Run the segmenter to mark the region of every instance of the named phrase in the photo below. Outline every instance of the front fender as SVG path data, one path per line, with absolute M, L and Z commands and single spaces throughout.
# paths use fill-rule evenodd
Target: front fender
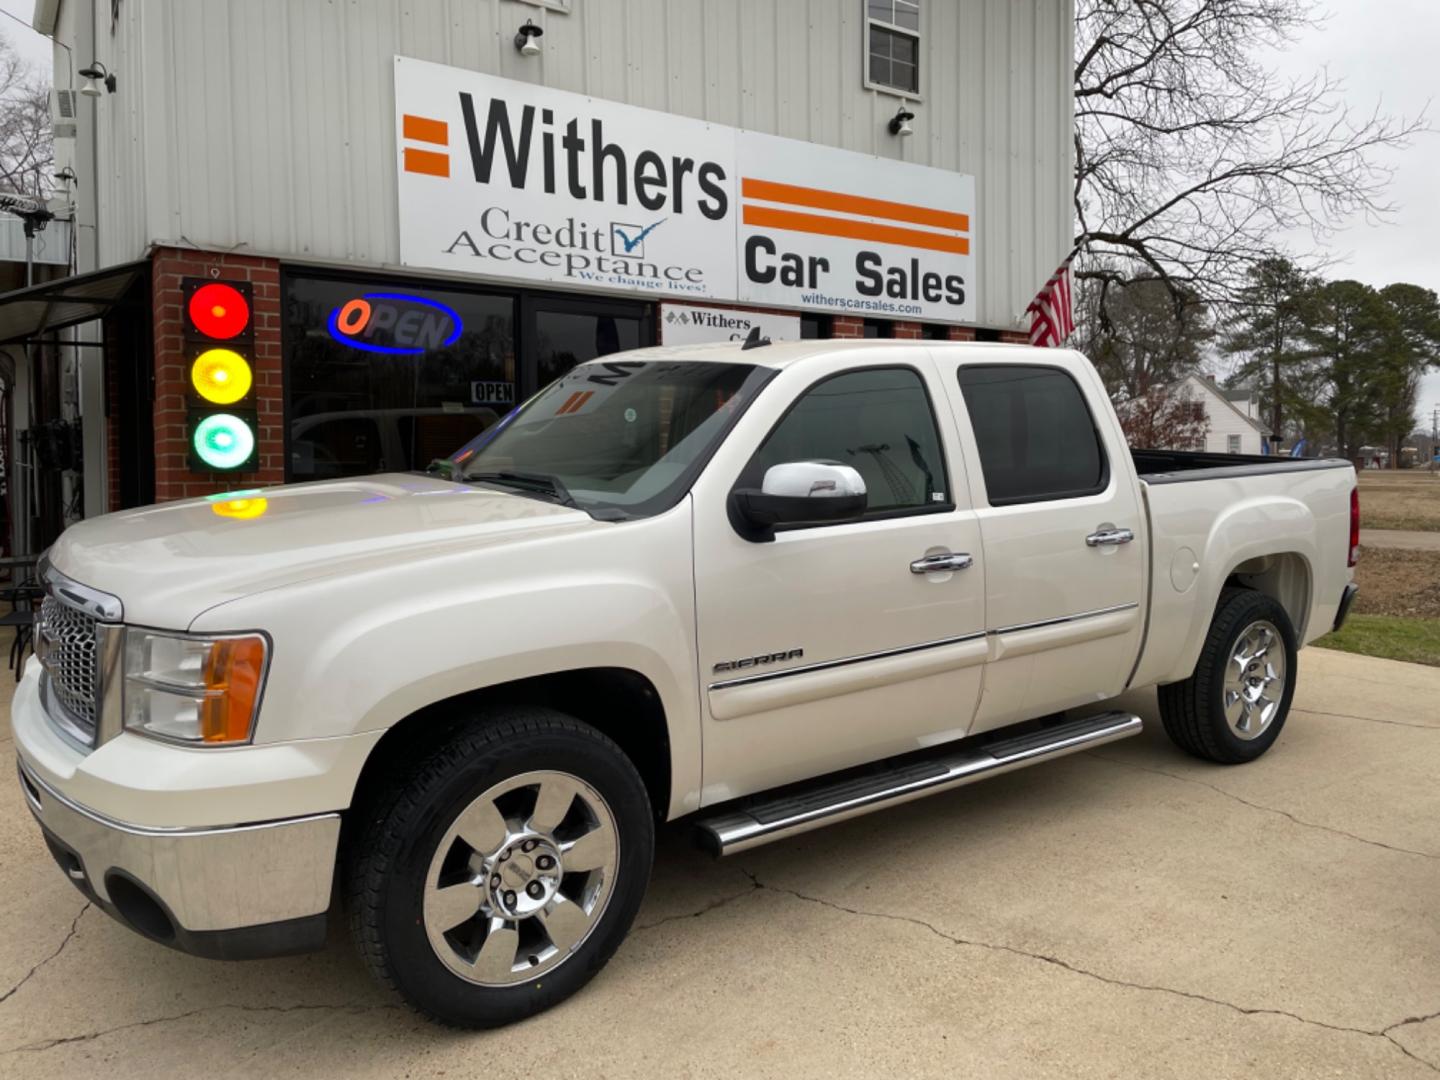
M 655 687 L 666 716 L 672 757 L 672 799 L 682 804 L 700 785 L 700 747 L 688 504 L 655 519 L 537 539 L 498 549 L 451 552 L 337 577 L 308 581 L 233 601 L 206 612 L 193 630 L 263 629 L 273 637 L 274 650 L 255 741 L 269 743 L 382 731 L 424 707 L 464 693 L 523 678 L 591 667 L 624 668 L 642 675 Z

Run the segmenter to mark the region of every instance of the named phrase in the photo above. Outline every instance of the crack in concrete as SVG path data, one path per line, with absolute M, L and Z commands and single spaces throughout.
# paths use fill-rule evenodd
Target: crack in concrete
M 1397 1022 L 1384 1029 L 1385 1034 L 1403 1027 L 1418 1024 L 1422 1024 L 1435 1019 L 1440 1018 L 1440 1010 L 1428 1014 L 1417 1016 L 1413 1016 Z
M 1435 725 L 1404 721 L 1337 713 L 1295 706 L 1294 711 L 1301 713 L 1337 718 L 1350 719 L 1423 730 L 1440 731 L 1440 727 Z
M 65 949 L 76 934 L 81 917 L 92 907 L 91 902 L 86 901 L 72 921 L 69 929 L 60 943 L 51 954 L 47 956 L 34 965 L 14 986 L 0 995 L 0 1003 L 5 1002 L 22 988 L 34 975 L 60 955 Z
M 1042 963 L 1116 987 L 1151 993 L 1159 993 L 1196 1001 L 1227 1009 L 1244 1016 L 1267 1015 L 1290 1019 L 1302 1024 L 1344 1033 L 1384 1039 L 1404 1055 L 1440 1074 L 1440 1066 L 1413 1053 L 1389 1033 L 1398 1027 L 1424 1020 L 1428 1017 L 1415 1017 L 1379 1030 L 1332 1024 L 1278 1008 L 1244 1006 L 1196 992 L 1154 984 L 1140 983 L 1108 976 L 1079 966 L 1055 956 L 1027 950 L 1014 946 L 965 938 L 945 932 L 927 921 L 911 916 L 857 909 L 782 886 L 768 885 L 751 872 L 741 869 L 757 888 L 776 892 L 837 911 L 864 918 L 876 918 L 915 925 L 954 945 L 1008 954 Z
M 402 1005 L 387 1004 L 304 1004 L 263 1006 L 224 1004 L 200 1007 L 180 1013 L 130 1022 L 101 1030 L 18 1045 L 0 1050 L 0 1055 L 45 1051 L 61 1045 L 92 1041 L 121 1031 L 179 1021 L 210 1012 L 232 1010 L 247 1013 L 262 1013 L 277 1014 L 307 1011 L 329 1011 L 357 1015 L 369 1012 L 387 1010 L 402 1010 Z
M 719 908 L 723 907 L 752 894 L 761 887 L 752 880 L 751 886 L 737 893 L 713 901 L 696 910 L 665 916 L 648 923 L 638 924 L 633 928 L 632 933 L 637 933 L 654 929 L 672 922 L 699 918 Z
M 1206 788 L 1252 809 L 1281 816 L 1302 827 L 1324 832 L 1385 850 L 1430 859 L 1440 858 L 1438 854 L 1404 847 L 1365 837 L 1340 829 L 1303 819 L 1285 810 L 1254 802 L 1207 781 L 1174 773 L 1153 767 L 1091 751 L 1086 756 L 1119 766 L 1136 769 L 1182 782 Z

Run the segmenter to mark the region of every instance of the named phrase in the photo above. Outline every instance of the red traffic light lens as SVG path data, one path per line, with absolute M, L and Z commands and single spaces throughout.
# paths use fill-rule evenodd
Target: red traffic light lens
M 249 323 L 250 315 L 249 305 L 241 292 L 231 285 L 220 282 L 211 282 L 203 285 L 191 295 L 188 306 L 189 318 L 197 330 L 209 338 L 222 340 L 231 338 L 243 332 Z

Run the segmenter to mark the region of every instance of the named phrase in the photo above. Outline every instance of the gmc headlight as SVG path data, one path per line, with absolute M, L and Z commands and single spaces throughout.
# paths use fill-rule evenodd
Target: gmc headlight
M 205 745 L 228 745 L 247 742 L 251 738 L 265 674 L 268 644 L 260 635 L 214 636 L 156 633 L 134 628 L 126 628 L 123 702 L 124 725 L 127 729 L 173 741 Z

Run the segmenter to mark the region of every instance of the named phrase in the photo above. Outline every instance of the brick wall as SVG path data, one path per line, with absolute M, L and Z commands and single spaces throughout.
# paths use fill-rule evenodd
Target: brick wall
M 283 400 L 281 366 L 279 262 L 273 259 L 160 247 L 153 255 L 152 297 L 155 374 L 154 430 L 155 434 L 155 497 L 157 502 L 283 482 Z M 257 470 L 244 473 L 193 473 L 188 466 L 186 387 L 188 368 L 183 341 L 182 280 L 189 277 L 251 282 L 253 292 L 255 405 L 259 417 Z
M 863 338 L 863 319 L 858 317 L 845 315 L 837 315 L 832 318 L 831 337 L 836 338 Z

